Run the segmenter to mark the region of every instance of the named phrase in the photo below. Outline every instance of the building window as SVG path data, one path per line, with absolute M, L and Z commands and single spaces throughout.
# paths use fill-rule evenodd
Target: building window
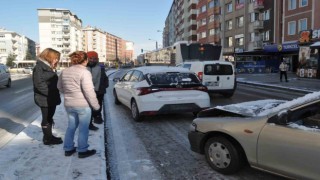
M 226 47 L 232 47 L 233 45 L 233 37 L 227 37 L 226 40 Z
M 236 19 L 237 23 L 237 27 L 243 27 L 243 23 L 244 19 L 242 18 L 244 18 L 242 15 L 241 17 L 237 17 Z
M 290 21 L 292 22 L 288 22 L 288 35 L 295 35 L 296 31 L 296 22 L 294 21 Z
M 263 20 L 269 20 L 270 18 L 270 10 L 266 10 L 265 12 L 264 10 L 263 16 Z
M 244 41 L 243 42 L 244 38 L 242 37 L 240 38 L 236 38 L 236 45 L 238 46 L 242 46 Z
M 209 9 L 214 7 L 214 1 L 213 0 L 209 2 L 208 7 Z
M 226 3 L 226 12 L 229 13 L 233 11 L 232 7 L 232 3 L 228 3 L 227 5 Z
M 288 10 L 291 10 L 296 9 L 296 0 L 289 0 L 288 5 Z
M 201 20 L 201 25 L 206 25 L 206 18 L 205 18 Z
M 263 32 L 263 41 L 269 41 L 270 39 L 270 31 L 267 31 Z
M 308 0 L 300 0 L 299 3 L 299 7 L 304 7 L 308 5 Z
M 259 20 L 259 13 L 254 13 L 254 12 L 250 14 L 250 22 L 256 22 L 254 21 Z
M 228 20 L 227 22 L 226 20 L 226 29 L 228 30 L 232 30 L 232 20 Z
M 201 11 L 200 12 L 202 13 L 206 11 L 206 5 L 204 5 L 201 7 Z
M 306 18 L 304 19 L 300 19 L 299 22 L 299 27 L 298 31 L 301 32 L 299 31 L 307 30 L 307 19 Z
M 218 34 L 219 30 L 215 29 L 210 29 L 209 32 L 209 36 L 215 35 Z
M 201 32 L 201 38 L 206 38 L 206 32 Z
M 209 18 L 209 23 L 214 21 L 215 15 L 210 15 Z

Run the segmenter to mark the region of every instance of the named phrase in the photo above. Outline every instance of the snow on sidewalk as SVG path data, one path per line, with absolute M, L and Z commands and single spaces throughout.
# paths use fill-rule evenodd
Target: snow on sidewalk
M 0 150 L 0 180 L 6 180 L 23 179 L 27 180 L 32 179 L 46 180 L 55 179 L 83 179 L 87 180 L 94 179 L 106 180 L 106 169 L 104 141 L 104 129 L 103 125 L 97 125 L 100 129 L 94 132 L 92 131 L 89 132 L 89 149 L 97 149 L 97 154 L 87 158 L 79 159 L 76 152 L 72 157 L 65 157 L 64 155 L 63 144 L 46 146 L 42 144 L 41 116 L 40 116 Z M 62 102 L 57 108 L 54 118 L 55 122 L 55 126 L 53 132 L 54 135 L 64 138 L 64 136 L 67 126 L 67 115 Z M 75 142 L 77 146 L 77 137 L 78 131 L 76 131 Z

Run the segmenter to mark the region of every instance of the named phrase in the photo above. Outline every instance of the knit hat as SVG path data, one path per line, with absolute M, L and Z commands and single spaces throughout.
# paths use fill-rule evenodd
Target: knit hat
M 88 51 L 87 53 L 87 57 L 90 58 L 98 58 L 98 54 L 94 51 Z

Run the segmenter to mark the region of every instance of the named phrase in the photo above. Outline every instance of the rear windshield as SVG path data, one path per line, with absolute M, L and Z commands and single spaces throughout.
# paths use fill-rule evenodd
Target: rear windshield
M 185 73 L 171 72 L 169 73 L 158 73 L 148 74 L 146 75 L 148 82 L 152 85 L 175 85 L 179 84 L 184 85 L 196 85 L 201 84 L 199 80 L 194 73 Z
M 232 75 L 233 73 L 232 65 L 218 64 L 207 64 L 209 65 L 205 65 L 204 70 L 204 74 L 207 75 Z

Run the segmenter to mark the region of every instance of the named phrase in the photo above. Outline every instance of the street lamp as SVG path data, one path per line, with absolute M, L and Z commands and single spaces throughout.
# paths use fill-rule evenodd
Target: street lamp
M 158 44 L 157 40 L 154 40 L 149 38 L 148 40 L 155 41 L 156 43 L 156 50 L 158 50 Z

